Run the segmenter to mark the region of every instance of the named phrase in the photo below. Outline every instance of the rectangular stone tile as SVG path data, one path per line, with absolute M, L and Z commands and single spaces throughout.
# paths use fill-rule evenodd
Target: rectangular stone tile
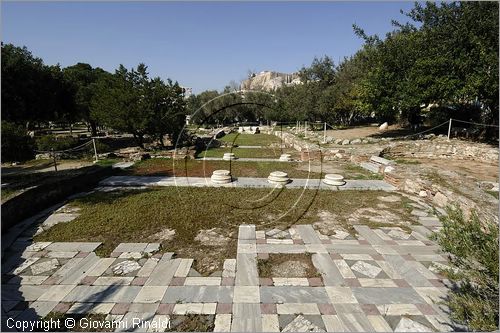
M 166 286 L 144 286 L 137 295 L 135 299 L 134 298 L 134 302 L 139 303 L 151 303 L 160 302 L 163 298 L 166 291 L 168 287 Z
M 39 285 L 43 283 L 49 276 L 40 276 L 42 275 L 37 276 L 27 275 L 17 275 L 19 276 L 15 276 L 8 281 L 8 284 L 21 285 Z
M 356 277 L 350 268 L 345 261 L 346 260 L 333 260 L 333 261 L 337 267 L 341 274 L 344 278 L 356 278 Z
M 227 259 L 225 260 L 224 261 L 223 268 L 222 277 L 235 277 L 236 271 L 236 259 Z
M 439 302 L 444 301 L 447 294 L 447 289 L 445 288 L 429 287 L 414 287 L 415 291 L 429 304 L 434 304 Z
M 278 315 L 274 314 L 263 314 L 262 317 L 262 331 L 265 332 L 280 332 Z
M 427 246 L 422 241 L 418 240 L 398 240 L 394 241 L 399 245 L 402 246 Z
M 238 235 L 238 239 L 245 240 L 255 240 L 256 238 L 256 236 L 255 225 L 240 225 L 239 228 Z
M 309 286 L 309 280 L 306 278 L 273 278 L 274 285 L 277 286 Z
M 52 258 L 72 258 L 78 254 L 78 252 L 77 251 L 67 252 L 61 252 L 53 251 L 47 253 L 47 257 Z
M 344 259 L 345 260 L 372 260 L 372 258 L 370 254 L 357 254 L 349 253 L 347 254 L 341 254 L 341 255 Z
M 331 253 L 348 254 L 377 254 L 377 251 L 373 249 L 372 245 L 364 245 L 360 244 L 356 240 L 354 244 L 343 243 L 341 244 L 326 244 L 325 246 L 327 250 Z M 337 241 L 340 242 L 347 242 L 345 241 Z
M 129 313 L 156 313 L 157 310 L 159 306 L 159 303 L 137 303 L 133 302 L 130 306 L 128 310 Z
M 439 254 L 440 250 L 438 246 L 434 245 L 420 246 L 414 246 L 408 245 L 402 246 L 395 246 L 394 248 L 398 253 L 403 255 L 407 254 L 416 255 L 420 255 Z
M 55 280 L 54 282 L 56 283 L 60 283 L 63 279 L 74 271 L 77 270 L 80 263 L 85 258 L 80 258 L 76 257 L 69 260 L 54 273 L 51 278 Z
M 334 304 L 333 305 L 334 309 L 338 315 L 339 314 L 344 313 L 344 314 L 353 313 L 364 313 L 363 309 L 362 308 L 359 304 L 355 303 L 336 303 Z
M 294 244 L 293 239 L 267 239 L 267 244 L 282 244 L 287 245 Z
M 374 245 L 373 247 L 377 252 L 378 253 L 382 255 L 398 255 L 398 251 L 395 249 L 399 246 L 380 245 Z
M 235 286 L 234 289 L 233 303 L 260 303 L 260 296 L 259 287 L 257 286 Z
M 361 287 L 374 287 L 383 288 L 394 288 L 398 286 L 390 279 L 378 279 L 362 278 L 357 279 L 360 283 Z
M 303 240 L 305 244 L 321 244 L 321 241 L 318 236 L 316 232 L 313 228 L 312 225 L 297 225 L 296 224 L 295 229 L 300 236 L 302 240 Z
M 96 314 L 108 314 L 112 311 L 111 310 L 115 304 L 113 303 L 83 303 L 77 302 L 66 312 L 69 314 L 85 314 L 89 313 Z
M 392 332 L 392 329 L 383 317 L 379 315 L 367 315 L 367 318 L 374 329 L 375 332 Z
M 135 277 L 121 277 L 115 276 L 111 277 L 105 276 L 101 276 L 94 281 L 93 285 L 98 286 L 122 285 L 130 285 L 130 284 L 134 278 Z
M 326 286 L 325 289 L 330 299 L 330 302 L 335 304 L 336 303 L 357 303 L 357 301 L 349 287 L 332 287 Z
M 380 238 L 385 241 L 390 241 L 393 239 L 390 237 L 380 229 L 373 229 L 372 231 Z
M 432 254 L 430 255 L 412 255 L 415 260 L 418 261 L 428 261 L 437 262 L 435 261 L 441 262 L 445 262 L 447 261 L 446 257 L 443 256 L 438 254 Z
M 339 270 L 329 255 L 320 253 L 316 253 L 312 255 L 312 261 L 314 265 L 322 275 L 325 286 L 333 286 L 340 285 L 344 283 L 344 279 Z
M 382 315 L 385 316 L 390 316 L 394 315 L 398 316 L 405 315 L 422 315 L 422 314 L 417 307 L 413 304 L 380 304 L 382 305 L 377 305 L 377 308 Z
M 37 314 L 36 315 L 42 318 L 44 317 L 52 311 L 58 303 L 57 301 L 36 301 L 31 304 L 30 303 L 29 309 L 26 310 L 29 311 L 33 311 Z M 22 319 L 23 316 L 22 313 L 18 319 Z
M 215 318 L 214 327 L 214 332 L 230 332 L 231 328 L 231 321 L 232 315 L 230 314 L 217 314 Z
M 192 285 L 211 286 L 219 286 L 221 283 L 221 277 L 186 277 L 184 284 L 185 285 Z
M 149 286 L 165 286 L 169 284 L 178 268 L 182 259 L 162 259 L 158 263 L 148 279 L 145 284 Z
M 421 263 L 417 261 L 407 261 L 407 263 L 406 264 L 414 269 L 421 274 L 427 279 L 437 279 L 438 277 Z
M 366 288 L 351 288 L 353 294 L 360 304 L 379 304 L 402 303 L 406 304 L 423 303 L 425 302 L 413 288 Z
M 75 251 L 80 252 L 92 252 L 102 243 L 98 242 L 54 242 L 47 246 L 44 250 L 59 252 L 71 252 Z
M 237 254 L 236 273 L 236 277 L 235 281 L 236 285 L 249 286 L 258 286 L 259 282 L 258 279 L 257 262 L 255 254 Z
M 181 315 L 192 314 L 215 314 L 216 310 L 216 303 L 189 303 L 185 304 L 177 304 L 175 305 L 173 310 L 173 314 Z
M 392 279 L 400 279 L 403 277 L 398 273 L 397 273 L 391 265 L 385 261 L 381 260 L 377 260 L 376 262 L 383 271 Z
M 120 243 L 114 250 L 113 252 L 144 252 L 146 248 L 148 245 L 148 243 Z
M 375 331 L 364 313 L 339 313 L 338 316 L 342 323 L 342 324 L 348 332 L 370 332 Z
M 157 258 L 149 258 L 138 272 L 136 276 L 139 277 L 149 277 L 152 273 L 157 265 L 159 261 L 159 259 Z
M 313 303 L 287 303 L 283 304 L 277 304 L 277 313 L 280 314 L 294 314 L 315 315 L 319 315 L 320 313 L 317 304 Z
M 238 244 L 237 247 L 237 252 L 238 254 L 242 253 L 249 254 L 253 254 L 257 253 L 257 249 L 256 244 Z
M 88 271 L 86 275 L 89 276 L 101 276 L 111 265 L 116 259 L 114 258 L 101 258 L 93 268 Z
M 96 303 L 101 302 L 124 303 L 129 303 L 133 301 L 141 289 L 139 286 L 85 286 L 77 286 L 62 300 L 65 302 L 92 302 Z
M 437 217 L 426 217 L 422 216 L 418 218 L 419 222 L 420 223 L 424 226 L 429 227 L 441 226 L 442 224 Z
M 225 303 L 232 303 L 233 299 L 233 287 L 223 286 L 182 286 L 184 287 L 169 286 L 166 291 L 161 303 L 175 303 L 179 302 L 190 303 L 206 303 L 210 302 Z
M 290 245 L 278 244 L 258 244 L 256 245 L 257 249 L 257 253 L 303 253 L 307 250 L 306 249 L 305 245 L 297 244 Z
M 260 306 L 259 304 L 242 303 L 233 304 L 233 319 L 231 327 L 231 332 L 258 332 L 262 331 L 262 326 Z
M 74 285 L 55 285 L 48 288 L 45 293 L 41 295 L 38 299 L 40 301 L 50 301 L 59 302 L 72 290 L 77 286 Z
M 16 265 L 13 269 L 8 272 L 15 275 L 18 275 L 23 271 L 36 262 L 41 258 L 31 257 L 23 260 L 20 260 L 20 263 Z
M 325 253 L 323 254 L 329 253 L 323 244 L 305 244 L 306 250 L 306 252 L 311 253 Z
M 260 295 L 261 303 L 325 303 L 323 304 L 330 303 L 330 299 L 324 287 L 294 287 L 290 286 L 276 287 L 269 286 L 269 287 L 263 286 L 265 287 L 260 287 Z
M 395 271 L 403 277 L 411 286 L 417 287 L 421 287 L 434 286 L 424 276 L 415 269 L 408 265 L 408 262 L 398 255 L 384 255 L 385 261 L 389 263 Z
M 192 265 L 194 260 L 192 259 L 181 259 L 179 266 L 174 274 L 174 277 L 187 277 Z
M 385 241 L 382 239 L 374 232 L 367 226 L 363 225 L 354 225 L 355 230 L 372 245 L 385 245 Z
M 341 321 L 337 315 L 322 315 L 322 319 L 325 325 L 326 331 L 329 332 L 346 332 L 346 331 Z
M 59 284 L 77 284 L 86 276 L 88 271 L 89 271 L 98 264 L 100 258 L 92 252 L 86 257 L 81 260 L 78 265 L 69 271 L 67 273 L 63 278 Z
M 456 330 L 452 327 L 452 326 L 449 319 L 445 319 L 445 317 L 438 315 L 428 315 L 424 317 L 435 327 L 437 331 L 442 332 L 452 332 Z

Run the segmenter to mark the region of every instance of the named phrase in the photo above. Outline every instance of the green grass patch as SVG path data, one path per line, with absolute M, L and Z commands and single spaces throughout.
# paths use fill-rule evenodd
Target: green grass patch
M 499 199 L 499 192 L 497 191 L 491 191 L 487 190 L 486 192 L 491 195 L 497 199 Z
M 281 151 L 279 148 L 274 149 L 268 148 L 221 148 L 213 148 L 201 151 L 197 155 L 198 158 L 209 157 L 222 158 L 224 153 L 234 153 L 236 157 L 243 158 L 279 158 Z
M 345 179 L 362 180 L 383 180 L 383 175 L 374 173 L 367 170 L 358 165 L 352 163 L 348 163 L 344 165 L 344 175 Z
M 131 175 L 147 175 L 176 176 L 199 177 L 210 177 L 213 171 L 220 169 L 231 170 L 233 177 L 250 177 L 267 178 L 272 171 L 280 171 L 287 172 L 290 178 L 312 178 L 317 179 L 321 177 L 320 173 L 304 171 L 299 169 L 300 162 L 284 162 L 264 161 L 260 162 L 246 161 L 214 161 L 192 160 L 152 159 L 138 162 L 126 172 Z
M 228 134 L 218 140 L 232 143 L 236 145 L 243 146 L 267 146 L 271 144 L 280 142 L 280 138 L 274 135 L 264 134 L 263 133 L 257 134 L 240 134 L 235 132 Z
M 239 224 L 254 224 L 261 229 L 269 229 L 275 227 L 286 228 L 294 224 L 306 224 L 318 221 L 318 213 L 327 210 L 336 215 L 339 223 L 346 223 L 354 210 L 365 207 L 374 207 L 379 201 L 377 197 L 386 193 L 381 191 L 322 191 L 291 189 L 206 188 L 182 187 L 167 187 L 140 191 L 98 192 L 74 200 L 69 203 L 81 208 L 79 216 L 72 222 L 59 224 L 35 237 L 35 241 L 72 242 L 84 241 L 101 242 L 100 255 L 109 255 L 118 244 L 124 242 L 152 242 L 151 236 L 168 228 L 176 231 L 174 238 L 161 244 L 164 251 L 173 251 L 182 257 L 193 258 L 199 262 L 208 256 L 214 263 L 215 270 L 222 268 L 223 259 L 235 258 L 237 233 Z M 224 245 L 214 246 L 203 244 L 195 240 L 200 229 L 220 228 L 220 232 L 231 240 Z M 401 203 L 385 203 L 390 206 L 399 207 Z
M 397 159 L 393 160 L 398 164 L 417 165 L 422 163 L 421 162 L 417 160 L 413 159 Z

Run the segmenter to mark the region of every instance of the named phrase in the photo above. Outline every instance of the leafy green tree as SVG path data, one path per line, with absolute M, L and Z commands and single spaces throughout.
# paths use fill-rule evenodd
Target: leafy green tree
M 96 95 L 91 104 L 91 115 L 101 123 L 120 131 L 131 133 L 139 146 L 144 147 L 144 139 L 146 135 L 158 139 L 160 143 L 164 144 L 163 138 L 166 134 L 172 140 L 176 140 L 184 124 L 185 118 L 185 102 L 183 96 L 183 89 L 177 84 L 169 80 L 166 85 L 160 78 L 149 79 L 147 65 L 139 64 L 136 69 L 128 70 L 121 64 L 113 76 L 99 81 L 96 91 Z
M 24 161 L 32 159 L 34 156 L 34 141 L 28 134 L 26 130 L 23 126 L 8 122 L 2 120 L 1 125 L 1 148 L 2 162 L 13 161 Z
M 96 93 L 98 80 L 102 79 L 107 76 L 112 75 L 100 68 L 93 68 L 89 64 L 83 63 L 77 63 L 76 65 L 70 66 L 63 69 L 64 78 L 71 84 L 75 92 L 76 117 L 86 122 L 90 128 L 93 136 L 97 136 L 97 122 L 91 115 L 91 105 L 93 97 Z

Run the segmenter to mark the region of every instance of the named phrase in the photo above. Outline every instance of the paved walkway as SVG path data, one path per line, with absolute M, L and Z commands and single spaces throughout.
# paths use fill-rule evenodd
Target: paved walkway
M 272 188 L 276 186 L 268 182 L 266 178 L 257 178 L 239 177 L 231 183 L 227 184 L 215 184 L 210 181 L 210 176 L 204 177 L 172 177 L 150 176 L 113 176 L 103 180 L 99 184 L 100 186 L 109 187 L 138 186 L 170 186 L 227 187 Z M 292 182 L 286 185 L 287 188 L 302 188 L 328 190 L 372 190 L 395 191 L 396 188 L 382 180 L 346 180 L 345 186 L 332 186 L 324 184 L 320 179 L 292 179 Z
M 285 163 L 294 162 L 303 162 L 295 160 L 285 161 L 281 160 L 278 158 L 238 158 L 234 161 L 249 162 L 281 162 Z M 222 158 L 214 157 L 204 157 L 200 158 L 196 158 L 196 160 L 200 160 L 223 161 L 227 161 Z
M 31 319 L 45 316 L 51 311 L 70 314 L 89 313 L 103 313 L 110 320 L 131 323 L 134 317 L 146 322 L 167 320 L 171 315 L 188 313 L 214 315 L 216 331 L 382 331 L 450 331 L 445 310 L 436 304 L 446 295 L 445 283 L 430 263 L 446 265 L 446 258 L 438 252 L 438 247 L 427 239 L 427 235 L 441 226 L 438 219 L 426 213 L 424 207 L 416 208 L 412 213 L 420 218 L 421 225 L 412 225 L 412 232 L 408 233 L 399 228 L 384 228 L 372 229 L 363 225 L 356 225 L 357 237 L 341 232 L 328 236 L 321 234 L 310 225 L 297 225 L 285 230 L 256 231 L 254 225 L 240 225 L 238 237 L 237 257 L 225 259 L 223 272 L 209 277 L 202 277 L 192 268 L 193 260 L 188 258 L 177 258 L 170 252 L 160 254 L 158 243 L 122 243 L 116 247 L 110 257 L 100 258 L 94 252 L 100 243 L 57 243 L 44 242 L 32 243 L 29 238 L 18 238 L 4 253 L 2 284 L 2 323 L 8 318 Z M 270 253 L 311 253 L 313 263 L 319 274 L 310 278 L 259 278 L 256 260 L 267 258 Z

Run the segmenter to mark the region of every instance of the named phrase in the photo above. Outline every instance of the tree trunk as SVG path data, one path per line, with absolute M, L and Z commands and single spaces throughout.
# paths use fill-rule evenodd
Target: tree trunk
M 93 136 L 97 136 L 97 125 L 95 121 L 89 121 L 89 123 L 91 131 L 91 135 Z

